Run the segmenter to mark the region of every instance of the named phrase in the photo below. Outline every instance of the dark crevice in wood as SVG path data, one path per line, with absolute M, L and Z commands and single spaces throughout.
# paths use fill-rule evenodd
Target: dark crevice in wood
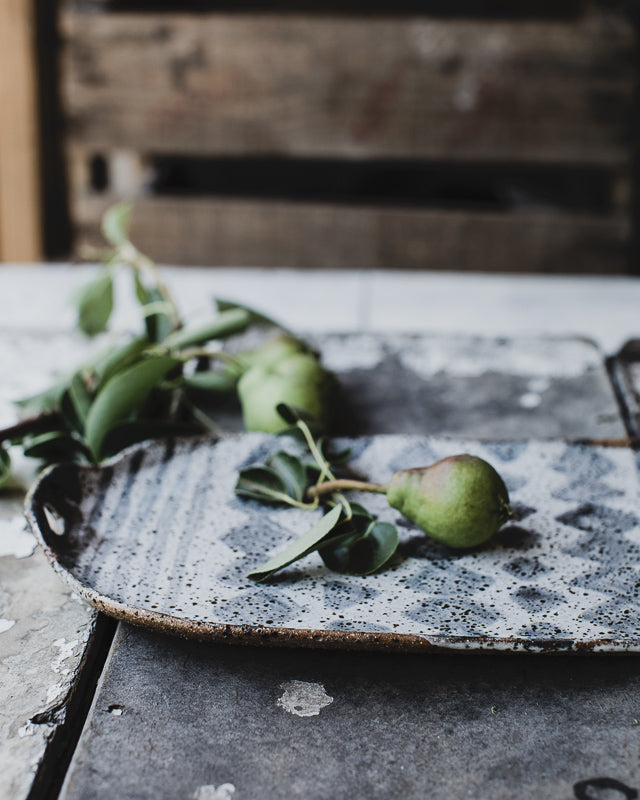
M 61 89 L 59 62 L 60 39 L 58 32 L 58 18 L 59 0 L 35 0 L 36 12 L 36 25 L 39 125 L 40 131 L 41 217 L 43 221 L 44 256 L 51 259 L 68 256 L 71 243 L 71 229 L 67 197 L 68 196 L 63 148 L 63 119 L 60 93 Z
M 150 157 L 153 177 L 149 190 L 155 196 L 196 196 L 269 198 L 316 202 L 427 207 L 506 211 L 553 209 L 605 214 L 611 211 L 612 176 L 609 170 L 585 166 L 502 164 L 463 164 L 390 160 L 361 162 L 335 159 L 229 158 L 169 157 Z M 107 181 L 95 156 L 92 160 L 95 192 L 107 189 Z
M 295 13 L 310 14 L 327 13 L 345 15 L 369 13 L 395 16 L 411 14 L 439 17 L 493 18 L 510 19 L 574 19 L 582 13 L 588 4 L 581 0 L 522 0 L 516 3 L 511 0 L 487 0 L 482 3 L 472 0 L 399 0 L 392 2 L 385 0 L 311 0 L 305 2 L 294 0 L 155 0 L 76 0 L 71 5 L 80 11 L 106 11 L 130 13 L 169 13 L 182 12 L 205 13 Z M 607 2 L 606 6 L 623 7 L 628 4 Z
M 30 720 L 32 724 L 57 725 L 48 742 L 44 757 L 39 765 L 30 792 L 25 800 L 52 800 L 58 797 L 85 723 L 94 697 L 99 679 L 106 664 L 117 626 L 116 621 L 99 613 L 78 671 L 76 681 L 69 695 L 60 706 L 47 710 L 42 714 L 37 714 Z
M 631 275 L 640 276 L 640 121 L 640 47 L 636 46 L 634 53 L 633 73 L 635 77 L 634 96 L 629 111 L 630 121 L 629 125 L 631 142 L 630 151 L 630 180 L 632 189 L 631 194 L 631 239 L 629 247 L 629 259 Z M 640 0 L 635 0 L 632 4 L 634 8 L 633 18 L 636 34 L 640 42 Z

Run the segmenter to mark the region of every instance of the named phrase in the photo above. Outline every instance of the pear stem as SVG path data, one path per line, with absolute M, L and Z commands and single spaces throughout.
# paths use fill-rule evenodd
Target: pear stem
M 307 489 L 306 497 L 312 499 L 325 494 L 339 492 L 343 490 L 353 490 L 369 492 L 373 493 L 386 494 L 388 486 L 380 484 L 350 479 L 336 479 L 320 483 Z

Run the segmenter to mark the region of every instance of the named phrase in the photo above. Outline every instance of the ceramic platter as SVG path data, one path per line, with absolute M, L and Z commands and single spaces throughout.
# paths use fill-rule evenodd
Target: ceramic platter
M 406 650 L 447 648 L 546 651 L 571 650 L 640 651 L 640 503 L 635 454 L 627 449 L 540 441 L 496 443 L 390 434 L 344 441 L 353 448 L 352 468 L 373 480 L 386 481 L 395 469 L 428 464 L 459 451 L 477 454 L 494 465 L 506 481 L 519 520 L 503 528 L 493 541 L 472 551 L 454 552 L 432 542 L 387 505 L 383 495 L 366 495 L 368 508 L 398 525 L 401 541 L 398 561 L 391 569 L 363 578 L 330 573 L 314 553 L 260 585 L 245 579 L 247 573 L 311 526 L 316 512 L 276 508 L 236 497 L 233 491 L 238 469 L 258 462 L 290 440 L 258 434 L 229 434 L 221 437 L 140 444 L 98 467 L 58 465 L 45 472 L 27 499 L 27 516 L 52 565 L 83 599 L 111 616 L 158 630 L 209 640 L 312 646 Z

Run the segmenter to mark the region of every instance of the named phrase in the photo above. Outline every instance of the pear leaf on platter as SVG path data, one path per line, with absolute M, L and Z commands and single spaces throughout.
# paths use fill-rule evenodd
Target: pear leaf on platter
M 263 581 L 270 577 L 279 570 L 300 559 L 318 549 L 319 544 L 330 534 L 339 520 L 342 513 L 342 505 L 337 505 L 315 523 L 311 529 L 292 543 L 281 552 L 256 569 L 249 573 L 247 577 L 256 581 Z
M 270 468 L 277 474 L 286 488 L 287 494 L 295 500 L 302 501 L 308 485 L 307 480 L 307 472 L 303 464 L 298 458 L 283 451 L 279 451 L 270 457 L 267 463 Z
M 289 498 L 286 485 L 277 473 L 272 469 L 266 466 L 256 466 L 241 470 L 235 487 L 235 492 L 238 496 L 260 500 L 271 503 L 286 503 Z
M 378 570 L 386 563 L 396 550 L 398 542 L 397 529 L 391 523 L 376 521 L 370 521 L 363 534 L 354 536 L 346 541 L 327 544 L 318 550 L 327 568 L 339 573 L 358 575 L 368 575 Z

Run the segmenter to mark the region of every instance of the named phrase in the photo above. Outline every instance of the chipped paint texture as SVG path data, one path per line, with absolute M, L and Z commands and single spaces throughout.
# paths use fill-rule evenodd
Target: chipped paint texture
M 327 694 L 322 684 L 293 680 L 281 684 L 282 694 L 277 701 L 277 705 L 289 713 L 301 717 L 317 716 L 323 708 L 333 703 L 333 698 Z
M 193 795 L 193 800 L 231 800 L 235 794 L 236 788 L 232 783 L 224 783 L 216 787 L 215 785 L 203 785 L 198 788 Z
M 348 348 L 339 337 L 323 339 L 322 346 L 323 361 L 331 369 L 339 372 L 354 369 L 371 369 L 381 362 L 388 353 L 396 354 L 405 368 L 427 379 L 444 371 L 451 377 L 469 377 L 492 373 L 530 376 L 538 391 L 544 391 L 550 378 L 565 378 L 576 377 L 601 367 L 601 355 L 596 348 L 587 347 L 583 340 L 522 337 L 500 340 L 497 347 L 495 340 L 461 335 L 441 336 L 408 336 L 400 334 L 390 334 L 383 339 L 361 334 L 350 337 Z
M 74 680 L 95 619 L 95 612 L 77 601 L 53 572 L 26 526 L 23 511 L 23 491 L 36 477 L 37 461 L 22 457 L 17 447 L 12 449 L 12 480 L 0 498 L 0 797 L 22 800 L 29 795 L 34 774 L 44 755 L 49 737 L 64 717 L 64 704 Z M 57 373 L 72 368 L 97 346 L 78 334 L 5 331 L 0 332 L 0 358 L 5 374 L 0 390 L 0 425 L 11 425 L 18 419 L 14 400 L 41 391 L 57 377 Z M 49 296 L 44 307 L 34 310 L 34 318 L 47 319 L 42 309 L 54 303 Z M 32 307 L 20 304 L 19 313 L 24 319 Z M 33 281 L 31 277 L 29 295 L 33 297 Z
M 0 560 L 0 676 L 0 797 L 22 800 L 28 796 L 35 771 L 44 755 L 49 737 L 64 715 L 59 707 L 64 703 L 75 678 L 82 654 L 91 632 L 95 613 L 85 605 L 77 602 L 51 569 L 41 551 L 37 548 L 30 557 L 15 558 L 19 552 L 26 554 L 27 546 L 18 541 L 13 553 Z M 19 506 L 15 498 L 0 495 L 0 513 L 12 512 L 9 520 L 16 520 Z M 39 718 L 47 721 L 39 724 L 31 720 Z
M 35 538 L 29 530 L 23 515 L 19 515 L 8 519 L 0 519 L 0 557 L 12 556 L 19 559 L 30 557 L 35 549 L 37 543 Z
M 16 409 L 14 402 L 18 399 L 36 394 L 46 388 L 62 374 L 72 369 L 91 352 L 95 351 L 97 345 L 78 334 L 21 332 L 2 330 L 0 334 L 0 361 L 3 365 L 3 383 L 0 393 L 0 425 L 4 427 L 16 421 Z

